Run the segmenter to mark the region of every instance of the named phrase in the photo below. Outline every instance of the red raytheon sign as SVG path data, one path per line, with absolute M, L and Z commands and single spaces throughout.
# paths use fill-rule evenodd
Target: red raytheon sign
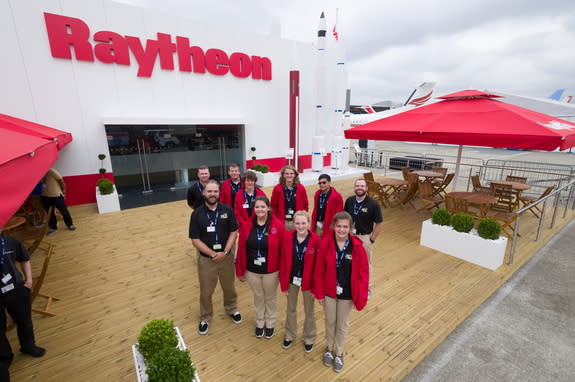
M 235 52 L 230 55 L 219 49 L 208 49 L 204 52 L 203 48 L 196 46 L 190 46 L 189 38 L 177 36 L 174 44 L 171 34 L 157 33 L 157 39 L 147 39 L 144 46 L 140 38 L 131 36 L 123 36 L 117 33 L 109 31 L 97 31 L 93 36 L 94 45 L 89 41 L 91 33 L 87 24 L 80 19 L 48 13 L 44 13 L 45 20 L 52 56 L 57 58 L 72 59 L 72 49 L 77 60 L 94 62 L 95 58 L 101 62 L 110 64 L 131 65 L 130 51 L 138 64 L 138 77 L 151 77 L 157 57 L 159 56 L 161 69 L 168 70 L 174 70 L 174 53 L 176 53 L 179 71 L 184 72 L 205 73 L 206 71 L 214 75 L 225 75 L 229 73 L 236 77 L 243 78 L 251 77 L 252 79 L 268 81 L 272 79 L 272 64 L 270 58 L 244 54 L 240 52 Z

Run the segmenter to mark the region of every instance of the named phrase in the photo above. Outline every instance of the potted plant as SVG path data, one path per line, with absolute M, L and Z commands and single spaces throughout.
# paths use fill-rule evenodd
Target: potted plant
M 101 167 L 99 170 L 100 177 L 96 183 L 96 199 L 98 208 L 98 212 L 101 214 L 111 212 L 120 211 L 119 198 L 115 187 L 111 180 L 104 177 L 106 170 L 103 163 L 106 156 L 105 154 L 99 154 L 98 158 L 101 162 Z
M 452 216 L 446 209 L 435 209 L 432 218 L 423 222 L 421 231 L 420 244 L 433 249 L 495 271 L 503 262 L 508 238 L 500 236 L 500 226 L 496 220 L 487 218 L 481 219 L 477 229 L 473 229 L 474 223 L 473 217 L 467 214 L 456 214 Z
M 195 367 L 190 358 L 188 351 L 178 328 L 173 326 L 173 321 L 166 319 L 156 319 L 149 322 L 142 330 L 138 338 L 138 343 L 132 346 L 137 376 L 139 382 L 186 382 L 190 381 L 199 382 L 200 380 Z
M 257 176 L 257 185 L 261 187 L 271 186 L 277 183 L 278 178 L 277 174 L 271 173 L 269 171 L 269 166 L 262 164 L 255 164 L 256 157 L 255 154 L 256 148 L 251 146 L 250 150 L 252 154 L 252 165 L 251 170 L 255 172 Z

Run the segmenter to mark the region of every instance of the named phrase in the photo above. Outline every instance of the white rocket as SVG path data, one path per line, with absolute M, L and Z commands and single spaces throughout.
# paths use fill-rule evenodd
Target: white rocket
M 312 139 L 312 170 L 318 172 L 322 170 L 323 166 L 323 154 L 325 151 L 325 137 L 327 120 L 325 102 L 325 89 L 326 83 L 325 79 L 326 71 L 326 23 L 324 13 L 322 12 L 319 23 L 318 28 L 317 55 L 316 78 L 316 120 L 315 133 Z

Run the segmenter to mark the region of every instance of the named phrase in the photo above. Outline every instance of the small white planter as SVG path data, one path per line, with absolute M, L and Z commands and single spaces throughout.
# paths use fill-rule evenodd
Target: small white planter
M 114 189 L 113 193 L 104 195 L 101 194 L 98 187 L 96 185 L 96 202 L 97 200 L 98 211 L 100 214 L 120 211 L 120 207 L 118 194 L 114 184 Z
M 420 244 L 427 247 L 475 264 L 487 268 L 491 270 L 495 270 L 503 264 L 507 242 L 507 238 L 502 236 L 497 240 L 489 240 L 479 237 L 475 229 L 468 233 L 463 233 L 455 231 L 452 227 L 436 225 L 431 223 L 431 218 L 422 223 L 422 227 L 420 240 Z
M 279 179 L 279 173 L 272 173 L 270 172 L 266 173 L 262 173 L 258 171 L 250 170 L 255 172 L 258 178 L 256 183 L 259 187 L 263 187 L 272 186 L 278 183 Z
M 148 382 L 148 376 L 146 372 L 145 358 L 141 354 L 138 349 L 138 344 L 132 345 L 132 349 L 137 377 L 138 382 Z M 180 331 L 178 327 L 174 327 L 178 339 L 178 343 L 177 348 L 181 350 L 186 350 L 187 348 L 184 342 Z M 196 368 L 194 377 L 192 382 L 200 382 L 200 379 Z

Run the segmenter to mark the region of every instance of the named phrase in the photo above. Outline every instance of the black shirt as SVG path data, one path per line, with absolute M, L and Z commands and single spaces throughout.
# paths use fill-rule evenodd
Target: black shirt
M 383 220 L 380 205 L 368 196 L 361 202 L 357 202 L 355 195 L 346 199 L 344 210 L 352 216 L 357 235 L 363 235 L 372 234 L 374 223 L 381 223 Z
M 243 190 L 244 200 L 244 204 L 243 202 L 242 209 L 247 203 L 248 207 L 249 208 L 246 208 L 248 216 L 251 217 L 252 215 L 254 202 L 256 195 L 256 188 L 254 188 L 254 190 L 252 194 L 248 194 L 245 190 Z
M 24 281 L 20 272 L 16 267 L 15 262 L 25 262 L 31 260 L 27 250 L 19 240 L 13 237 L 0 236 L 0 267 L 1 273 L 0 277 L 5 279 L 8 274 L 10 274 L 10 280 L 6 280 L 6 282 L 0 281 L 0 286 L 3 288 L 8 287 L 9 289 L 11 284 L 15 287 L 23 285 Z
M 241 186 L 241 181 L 239 181 L 236 183 L 234 183 L 230 178 L 231 194 L 231 206 L 234 207 L 235 203 L 235 199 L 236 193 L 240 190 Z
M 337 295 L 337 299 L 348 300 L 352 300 L 351 291 L 351 281 L 352 259 L 352 244 L 348 240 L 347 245 L 342 254 L 344 256 L 340 256 L 339 247 L 335 243 L 336 249 L 336 262 L 337 282 L 337 286 L 342 287 L 342 292 Z M 341 261 L 340 263 L 339 258 Z
M 251 272 L 261 274 L 267 274 L 268 264 L 267 258 L 268 252 L 268 230 L 266 225 L 261 226 L 257 224 L 254 224 L 246 241 L 247 261 L 247 265 L 246 269 Z M 259 263 L 258 259 L 263 259 L 262 258 L 266 260 Z
M 203 187 L 199 181 L 193 184 L 187 191 L 187 202 L 189 206 L 195 209 L 204 204 Z
M 296 202 L 295 204 L 296 196 L 296 188 L 294 187 L 289 187 L 285 186 L 283 187 L 284 191 L 285 215 L 286 213 L 285 219 L 289 221 L 293 220 L 293 214 L 295 213 L 296 209 Z
M 238 227 L 233 209 L 229 206 L 219 202 L 215 211 L 210 210 L 204 203 L 194 210 L 190 218 L 189 235 L 190 239 L 200 239 L 204 244 L 218 252 L 224 251 L 226 243 L 231 232 L 237 231 Z M 220 244 L 221 248 L 217 249 L 213 248 L 215 244 Z M 215 227 L 215 229 L 210 229 L 207 227 Z
M 332 188 L 330 188 L 327 193 L 320 192 L 317 199 L 316 204 L 318 208 L 317 216 L 316 217 L 316 221 L 321 222 L 323 222 L 325 218 L 325 213 L 328 201 L 329 198 L 331 194 Z
M 293 252 L 292 266 L 290 278 L 290 283 L 293 283 L 294 276 L 302 278 L 304 267 L 304 263 L 305 253 L 311 236 L 308 231 L 307 235 L 302 243 L 299 243 L 297 237 L 297 233 L 294 233 L 293 246 Z

